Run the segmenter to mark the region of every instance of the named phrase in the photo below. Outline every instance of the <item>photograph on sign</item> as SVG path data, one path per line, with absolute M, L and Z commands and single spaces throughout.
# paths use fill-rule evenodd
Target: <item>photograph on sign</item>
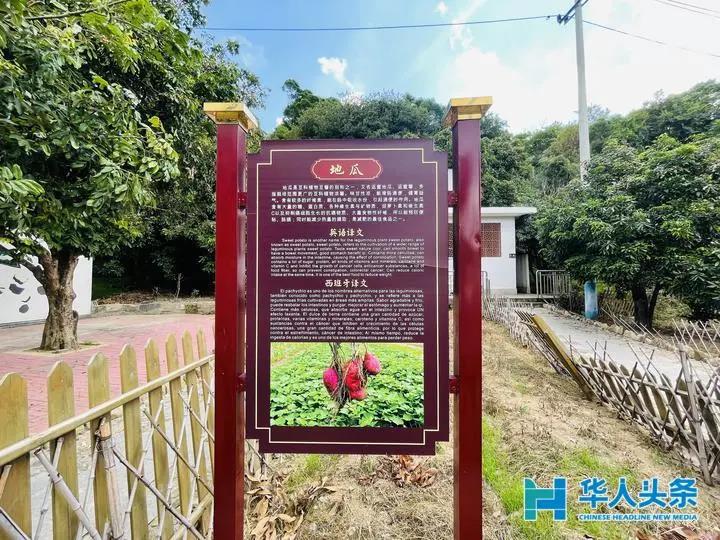
M 391 427 L 422 427 L 424 421 L 423 394 L 423 343 L 344 343 L 272 342 L 271 347 L 271 426 Z
M 347 140 L 339 141 L 264 141 L 258 154 L 248 156 L 248 275 L 247 436 L 259 439 L 261 450 L 273 452 L 316 452 L 434 454 L 435 442 L 448 439 L 448 282 L 447 157 L 428 140 Z

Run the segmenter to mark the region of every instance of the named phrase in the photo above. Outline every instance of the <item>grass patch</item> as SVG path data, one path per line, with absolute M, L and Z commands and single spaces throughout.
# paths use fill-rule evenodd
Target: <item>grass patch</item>
M 124 291 L 120 278 L 99 276 L 93 276 L 92 283 L 92 299 L 97 300 L 113 296 Z
M 582 522 L 577 519 L 576 514 L 591 511 L 589 507 L 578 503 L 577 498 L 580 494 L 579 482 L 584 478 L 593 476 L 607 479 L 611 493 L 617 488 L 619 477 L 626 477 L 631 490 L 635 492 L 639 486 L 636 476 L 628 466 L 610 463 L 591 448 L 579 448 L 554 452 L 544 448 L 510 452 L 502 432 L 495 421 L 484 417 L 482 422 L 483 438 L 483 476 L 497 494 L 515 532 L 519 538 L 554 540 L 568 537 L 569 532 L 589 535 L 594 538 L 613 539 L 627 538 L 630 531 L 626 525 L 603 522 Z M 536 522 L 525 521 L 523 517 L 523 477 L 533 477 L 539 485 L 550 485 L 554 476 L 565 476 L 568 480 L 568 520 L 564 522 L 553 522 L 550 512 L 540 512 Z M 535 474 L 538 462 L 542 462 L 542 470 Z
M 309 454 L 299 461 L 293 471 L 285 481 L 285 485 L 288 490 L 293 490 L 306 483 L 318 480 L 323 476 L 323 472 L 329 470 L 338 460 L 340 456 L 334 455 Z

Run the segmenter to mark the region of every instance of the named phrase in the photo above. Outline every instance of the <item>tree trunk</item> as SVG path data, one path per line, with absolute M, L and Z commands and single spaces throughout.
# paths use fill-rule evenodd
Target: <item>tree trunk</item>
M 633 285 L 631 291 L 634 304 L 634 317 L 636 323 L 643 326 L 648 329 L 652 329 L 652 314 L 646 289 L 643 285 Z
M 661 291 L 661 284 L 656 284 L 652 292 L 649 304 L 649 316 L 652 326 L 652 322 L 654 319 L 654 315 L 660 291 Z
M 44 350 L 52 350 L 78 348 L 77 330 L 78 314 L 73 309 L 73 302 L 75 295 L 73 288 L 73 275 L 78 262 L 79 256 L 72 252 L 65 250 L 47 252 L 39 257 L 39 263 L 43 270 L 43 284 L 48 302 L 48 314 L 45 324 L 40 348 Z

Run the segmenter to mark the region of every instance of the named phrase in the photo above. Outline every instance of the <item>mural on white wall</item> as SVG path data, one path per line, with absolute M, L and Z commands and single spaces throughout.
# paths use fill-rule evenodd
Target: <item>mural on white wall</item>
M 13 266 L 0 264 L 0 324 L 4 324 L 45 320 L 48 310 L 48 304 L 45 291 L 30 270 L 22 266 Z M 73 308 L 80 315 L 88 315 L 91 311 L 92 259 L 81 257 L 76 268 L 73 281 L 74 297 Z
M 39 284 L 36 286 L 31 283 L 31 280 L 36 281 L 30 272 L 26 269 L 21 267 L 11 275 L 11 282 L 6 286 L 0 282 L 0 301 L 4 304 L 8 302 L 13 304 L 10 309 L 17 308 L 18 313 L 23 314 L 27 314 L 30 310 L 30 303 L 34 296 L 44 297 L 45 293 L 44 288 Z M 23 276 L 23 269 L 27 275 Z

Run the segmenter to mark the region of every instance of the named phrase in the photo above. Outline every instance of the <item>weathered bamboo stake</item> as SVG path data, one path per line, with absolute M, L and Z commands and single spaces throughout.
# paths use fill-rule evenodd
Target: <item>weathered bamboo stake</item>
M 110 518 L 110 532 L 112 540 L 121 540 L 124 536 L 124 531 L 122 528 L 122 522 L 116 470 L 116 466 L 113 449 L 114 445 L 111 432 L 110 424 L 103 419 L 100 424 L 98 431 L 98 438 L 103 459 L 105 472 L 107 480 L 108 494 L 108 502 Z
M 129 494 L 123 521 L 123 529 L 126 530 L 130 521 L 132 507 L 139 483 L 137 476 L 133 482 L 133 484 Z M 142 443 L 141 450 L 141 457 L 138 468 L 140 473 L 144 473 L 145 460 L 151 448 L 150 440 L 154 434 L 151 428 Z M 154 418 L 155 423 L 159 422 L 160 415 L 164 412 L 164 408 L 165 395 L 160 399 L 158 410 Z
M 254 445 L 251 441 L 247 441 L 246 448 L 251 449 L 253 453 L 257 456 L 261 463 L 262 466 L 263 462 L 267 468 L 274 472 L 277 472 L 273 467 L 269 465 L 264 455 L 257 450 Z
M 0 498 L 2 498 L 12 467 L 12 464 L 9 464 L 2 468 L 2 473 L 0 476 Z
M 207 390 L 209 395 L 214 399 L 215 395 L 214 391 L 208 383 L 203 379 L 203 385 Z
M 35 539 L 40 539 L 44 523 L 44 519 L 49 509 L 50 494 L 52 489 L 52 483 L 50 480 L 46 487 L 36 529 L 34 536 Z M 53 467 L 57 469 L 59 462 L 60 455 L 65 437 L 61 437 L 57 440 L 53 460 Z
M 38 459 L 50 476 L 55 489 L 65 500 L 70 508 L 76 515 L 91 537 L 95 540 L 102 540 L 101 536 L 94 527 L 81 505 L 68 486 L 62 477 L 54 467 L 45 454 L 43 448 L 38 448 L 33 453 Z
M 200 444 L 198 445 L 199 451 L 197 456 L 195 456 L 195 464 L 194 471 L 198 471 L 204 454 L 204 450 L 203 446 L 206 440 L 206 435 L 203 433 L 200 440 Z M 189 500 L 192 501 L 195 495 L 195 491 L 197 488 L 197 482 L 192 482 L 190 489 L 190 493 Z M 187 536 L 187 532 L 186 530 L 184 537 L 185 539 Z
M 205 422 L 192 410 L 190 405 L 187 399 L 181 393 L 180 397 L 184 404 L 187 410 L 191 415 L 199 424 L 202 429 L 206 433 L 210 440 L 214 442 L 214 435 L 210 432 L 206 426 L 206 422 Z M 206 411 L 208 408 L 206 405 Z M 204 415 L 207 416 L 207 413 Z
M 188 460 L 179 450 L 170 439 L 166 433 L 150 418 L 146 411 L 143 411 L 150 421 L 153 427 L 169 445 L 180 459 L 186 466 L 197 480 L 207 488 L 210 493 L 213 493 L 213 488 L 207 484 L 205 480 L 201 478 L 197 471 L 193 470 L 193 466 Z
M 143 475 L 124 458 L 117 450 L 113 449 L 114 454 L 123 465 L 128 470 L 148 489 L 152 492 L 159 501 L 198 539 L 203 540 L 202 536 L 188 520 L 180 513 L 176 511 L 172 505 L 168 502 L 154 485 L 146 480 Z
M 0 529 L 12 540 L 31 540 L 13 520 L 1 506 L 0 508 Z
M 187 520 L 191 523 L 195 523 L 200 520 L 207 507 L 210 507 L 211 512 L 210 521 L 211 525 L 210 530 L 212 530 L 212 515 L 214 508 L 214 498 L 208 494 L 207 494 L 205 498 L 201 501 L 191 513 Z M 173 535 L 170 540 L 178 540 L 187 534 L 186 528 L 181 530 L 177 530 Z M 210 536 L 206 535 L 205 538 L 213 538 L 211 533 Z
M 199 473 L 200 465 L 205 456 L 205 444 L 207 440 L 207 430 L 202 433 L 198 446 L 198 453 L 195 457 L 195 464 L 192 469 L 193 473 L 200 477 Z M 193 482 L 190 487 L 189 501 L 192 501 L 195 495 L 195 491 L 197 488 L 197 483 Z M 186 399 L 181 394 L 181 398 L 186 406 L 186 410 L 190 413 L 194 412 L 190 409 L 190 405 Z M 210 404 L 208 401 L 205 408 L 205 417 L 209 408 Z M 203 427 L 203 422 L 198 417 L 197 421 Z M 183 539 L 188 535 L 186 530 Z M 184 419 L 189 418 L 188 414 Z
M 687 356 L 687 351 L 684 347 L 680 349 L 680 356 L 683 372 L 686 382 L 690 404 L 691 421 L 694 426 L 697 446 L 698 457 L 704 480 L 707 484 L 712 485 L 712 479 L 709 472 L 704 436 L 702 432 L 702 425 L 703 421 L 702 417 L 699 413 L 695 386 L 692 373 Z
M 83 508 L 87 508 L 89 500 L 89 496 L 91 491 L 91 487 L 95 478 L 95 469 L 97 465 L 98 458 L 99 452 L 98 447 L 96 444 L 93 449 L 90 472 L 88 478 L 82 504 Z M 76 535 L 75 540 L 80 540 L 82 537 L 82 528 L 79 526 Z M 103 533 L 103 539 L 105 536 Z
M 170 468 L 170 476 L 165 496 L 168 501 L 170 498 L 174 482 L 177 475 L 177 463 L 179 460 L 177 451 L 173 447 L 173 461 Z M 187 416 L 184 416 L 179 433 L 178 439 L 181 441 L 185 434 L 189 420 Z M 159 519 L 157 539 L 161 539 L 165 518 L 168 513 L 163 512 Z

